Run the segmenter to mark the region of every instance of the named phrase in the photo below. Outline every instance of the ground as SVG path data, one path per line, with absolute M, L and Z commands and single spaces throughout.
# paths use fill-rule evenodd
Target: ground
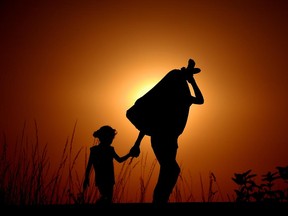
M 70 215 L 81 214 L 79 215 L 91 214 L 95 215 L 105 213 L 103 214 L 132 215 L 144 215 L 153 214 L 153 216 L 167 214 L 177 216 L 180 214 L 195 215 L 211 213 L 213 214 L 230 215 L 256 215 L 265 214 L 280 215 L 287 214 L 288 210 L 288 203 L 248 203 L 220 202 L 202 203 L 193 202 L 191 203 L 171 203 L 163 205 L 156 205 L 149 203 L 118 203 L 103 205 L 53 205 L 49 206 L 45 205 L 29 206 L 4 206 L 3 211 L 7 213 L 7 210 L 10 214 L 17 213 L 29 213 L 29 215 L 50 214 L 61 214 L 65 215 L 72 214 Z

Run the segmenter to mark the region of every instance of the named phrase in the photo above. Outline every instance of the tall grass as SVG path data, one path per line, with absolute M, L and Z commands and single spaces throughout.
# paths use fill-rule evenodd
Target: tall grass
M 40 150 L 38 139 L 38 129 L 35 121 L 35 141 L 30 145 L 28 138 L 24 136 L 25 132 L 25 128 L 26 124 L 24 124 L 20 140 L 17 139 L 16 145 L 13 154 L 13 158 L 9 158 L 7 153 L 8 147 L 5 134 L 3 134 L 3 139 L 1 147 L 1 168 L 0 166 L 1 174 L 1 181 L 0 185 L 1 189 L 1 201 L 8 204 L 19 204 L 23 205 L 30 204 L 35 204 L 37 203 L 42 204 L 46 202 L 47 198 L 46 191 L 47 191 L 47 187 L 44 183 L 46 177 L 49 169 L 50 168 L 49 163 L 47 156 L 47 146 L 46 144 L 42 150 Z
M 86 204 L 95 203 L 99 197 L 99 193 L 96 187 L 90 187 L 83 193 L 82 186 L 84 178 L 84 170 L 79 174 L 75 167 L 80 158 L 80 154 L 85 154 L 85 167 L 87 164 L 87 149 L 82 148 L 74 150 L 74 139 L 76 132 L 77 121 L 75 122 L 70 139 L 69 136 L 63 146 L 62 154 L 56 166 L 51 166 L 51 162 L 48 153 L 47 144 L 41 145 L 39 142 L 37 121 L 34 121 L 35 136 L 31 139 L 27 134 L 25 122 L 20 136 L 16 142 L 13 149 L 9 149 L 10 145 L 7 142 L 5 132 L 1 136 L 0 163 L 0 203 L 6 205 L 43 205 L 66 204 Z M 146 197 L 157 162 L 156 158 L 148 168 L 147 155 L 142 153 L 140 159 L 133 159 L 125 161 L 118 172 L 116 178 L 116 183 L 114 189 L 114 193 L 113 202 L 117 203 L 126 202 L 146 202 Z M 194 197 L 191 185 L 192 177 L 188 181 L 181 172 L 174 190 L 171 196 L 170 202 L 191 202 L 196 201 Z M 203 202 L 210 202 L 214 201 L 220 190 L 217 184 L 215 175 L 210 172 L 208 192 L 205 193 L 203 186 L 202 199 Z M 129 186 L 132 172 L 140 165 L 139 188 L 139 194 L 132 192 L 135 196 L 132 201 Z M 93 178 L 92 174 L 89 178 Z
M 73 139 L 75 134 L 76 122 L 73 129 L 71 141 L 67 138 L 59 165 L 55 170 L 51 170 L 50 160 L 47 154 L 47 144 L 41 149 L 38 136 L 38 127 L 36 121 L 34 121 L 35 133 L 35 139 L 30 140 L 28 136 L 26 136 L 26 123 L 24 123 L 20 139 L 17 139 L 16 143 L 10 154 L 8 152 L 8 144 L 5 134 L 2 134 L 1 144 L 0 169 L 1 176 L 0 183 L 0 189 L 1 203 L 9 205 L 33 205 L 37 204 L 40 205 L 49 204 L 72 203 L 72 198 L 71 194 L 78 190 L 81 183 L 77 173 L 74 169 L 75 164 L 82 149 L 79 149 L 75 156 L 72 155 Z M 72 177 L 74 172 L 76 179 Z

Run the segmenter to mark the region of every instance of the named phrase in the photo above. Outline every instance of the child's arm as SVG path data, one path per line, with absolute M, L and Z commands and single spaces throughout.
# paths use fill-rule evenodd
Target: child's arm
M 117 162 L 121 163 L 125 161 L 130 157 L 131 157 L 130 151 L 128 154 L 127 154 L 121 157 L 115 152 L 114 153 L 114 157 Z

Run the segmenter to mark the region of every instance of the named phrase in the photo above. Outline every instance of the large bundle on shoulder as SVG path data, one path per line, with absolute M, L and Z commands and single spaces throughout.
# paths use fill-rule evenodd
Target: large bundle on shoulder
M 149 91 L 144 95 L 138 99 L 132 107 L 127 110 L 126 115 L 130 121 L 138 130 L 144 132 L 146 135 L 150 135 L 164 133 L 171 133 L 176 135 L 176 136 L 180 135 L 183 131 L 187 121 L 189 111 L 191 94 L 187 83 L 184 75 L 181 70 L 176 69 L 171 71 L 161 80 Z

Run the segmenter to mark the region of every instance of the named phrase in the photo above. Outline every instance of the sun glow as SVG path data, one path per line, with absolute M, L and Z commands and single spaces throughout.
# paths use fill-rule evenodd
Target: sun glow
M 137 99 L 141 97 L 146 93 L 152 88 L 156 85 L 157 81 L 156 79 L 154 80 L 149 80 L 141 81 L 141 83 L 138 83 L 137 86 L 135 86 L 131 92 L 129 99 L 131 104 L 134 104 Z

